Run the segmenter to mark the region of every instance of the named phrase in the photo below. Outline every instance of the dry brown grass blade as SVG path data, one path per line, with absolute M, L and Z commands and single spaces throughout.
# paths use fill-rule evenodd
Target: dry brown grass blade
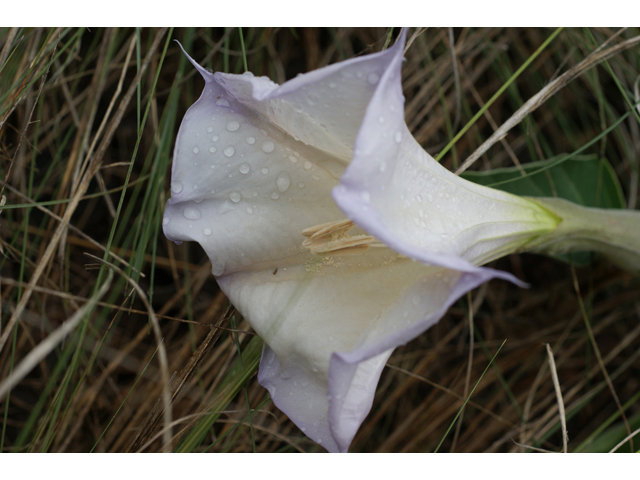
M 86 170 L 93 161 L 92 156 L 98 142 L 108 122 L 117 99 L 121 94 L 126 73 L 127 73 L 135 44 L 135 39 L 133 36 L 130 41 L 125 60 L 116 89 L 113 95 L 105 113 L 85 156 L 84 161 L 80 163 L 74 171 L 73 180 L 71 188 L 72 193 L 78 188 L 79 182 Z M 60 238 L 58 249 L 58 257 L 60 266 L 64 264 L 65 247 L 69 229 L 65 227 Z M 111 30 L 112 36 L 105 35 L 105 39 L 104 46 L 109 46 L 112 42 L 111 38 L 116 32 Z M 100 171 L 101 165 L 92 172 L 98 178 L 98 182 L 102 187 Z M 104 87 L 106 75 L 101 75 L 100 86 L 100 92 Z M 95 111 L 99 102 L 95 102 L 91 114 L 91 122 L 93 122 Z M 113 209 L 109 196 L 105 196 L 108 205 Z M 60 192 L 61 194 L 66 190 L 61 188 Z M 113 210 L 112 217 L 115 217 L 115 210 Z M 76 162 L 70 162 L 70 167 Z M 100 72 L 100 69 L 95 72 Z M 89 132 L 90 128 L 86 130 Z
M 209 332 L 198 348 L 192 355 L 177 377 L 173 379 L 169 386 L 171 397 L 171 402 L 175 401 L 180 394 L 187 381 L 193 374 L 216 343 L 224 330 L 219 328 L 228 321 L 234 313 L 235 309 L 230 305 L 224 314 L 220 316 L 217 322 L 211 327 Z M 143 449 L 143 446 L 152 441 L 154 434 L 164 410 L 161 397 L 156 403 L 147 418 L 138 430 L 133 440 L 127 450 L 127 452 L 137 452 Z
M 571 270 L 574 287 L 577 297 L 580 309 L 588 334 L 589 338 L 598 362 L 598 365 L 603 375 L 616 404 L 629 435 L 631 435 L 631 429 L 625 414 L 623 408 L 604 363 L 589 320 L 588 316 L 581 294 L 577 276 L 573 265 L 572 263 Z M 633 451 L 633 442 L 631 439 L 631 448 Z
M 97 292 L 73 316 L 66 321 L 55 331 L 51 334 L 36 347 L 32 349 L 29 353 L 5 380 L 0 383 L 0 400 L 4 399 L 8 392 L 24 378 L 41 361 L 72 332 L 88 312 L 92 310 L 108 290 L 110 286 L 113 275 L 111 272 L 107 279 Z
M 15 150 L 6 172 L 3 184 L 0 188 L 0 197 L 4 192 L 4 186 L 5 184 L 11 176 L 12 168 L 16 160 L 16 158 L 19 154 L 23 139 L 25 138 L 26 132 L 29 127 L 37 106 L 49 73 L 50 64 L 43 75 L 39 89 L 26 122 L 24 122 L 24 126 L 19 139 L 18 144 Z M 52 59 L 55 55 L 56 48 L 54 47 L 51 56 Z
M 613 448 L 609 451 L 609 453 L 613 453 L 615 452 L 623 445 L 627 442 L 633 440 L 631 439 L 640 433 L 640 427 L 633 432 L 628 435 L 622 440 Z
M 473 315 L 474 311 L 471 293 L 467 293 L 467 297 L 469 308 L 469 349 L 468 360 L 465 379 L 464 390 L 462 396 L 462 398 L 466 399 L 468 395 L 470 385 L 473 363 L 474 339 L 474 332 Z M 450 452 L 453 453 L 459 437 L 464 417 L 464 412 L 466 405 L 463 403 L 460 414 L 459 419 L 456 423 L 456 427 Z
M 15 324 L 24 310 L 33 292 L 33 288 L 39 280 L 56 248 L 60 239 L 71 219 L 82 197 L 86 192 L 93 177 L 100 167 L 107 148 L 110 143 L 130 101 L 136 91 L 138 83 L 146 71 L 168 28 L 163 28 L 158 31 L 138 72 L 120 103 L 118 108 L 90 165 L 66 210 L 64 215 L 38 264 L 30 280 L 29 285 L 23 294 L 0 339 L 0 352 L 2 351 Z
M 169 391 L 169 385 L 170 381 L 169 377 L 168 358 L 159 323 L 154 311 L 143 289 L 131 278 L 123 271 L 119 268 L 102 260 L 101 258 L 85 253 L 85 255 L 114 270 L 124 278 L 134 289 L 147 310 L 157 344 L 159 362 L 161 367 L 161 372 L 164 385 L 162 400 L 164 405 L 163 417 L 165 426 L 170 425 L 172 420 L 171 415 L 171 403 Z M 167 453 L 171 451 L 171 428 L 168 427 L 163 437 Z
M 387 364 L 387 367 L 401 372 L 411 377 L 428 384 L 433 387 L 463 402 L 467 399 L 466 398 L 455 392 L 426 378 L 399 367 L 393 365 Z M 466 404 L 477 409 L 501 423 L 515 428 L 515 424 L 512 423 L 473 401 L 469 400 Z M 454 406 L 457 412 L 458 407 Z
M 523 120 L 528 115 L 534 111 L 548 99 L 569 83 L 591 68 L 595 66 L 620 52 L 640 43 L 640 36 L 636 36 L 604 50 L 599 49 L 591 54 L 581 62 L 550 83 L 532 97 L 495 131 L 493 135 L 478 147 L 455 172 L 458 175 L 466 170 L 496 143 L 506 136 L 509 131 Z
M 548 356 L 549 366 L 556 395 L 562 430 L 563 446 L 563 452 L 568 454 L 568 438 L 566 422 L 566 417 L 563 399 L 554 358 L 550 345 L 547 342 L 546 347 Z
M 103 252 L 106 252 L 106 247 L 101 244 L 85 233 L 73 225 L 69 224 L 69 229 L 87 241 L 89 245 L 93 246 Z M 145 274 L 139 271 L 123 258 L 112 251 L 109 251 L 108 254 L 119 262 L 137 272 L 144 278 Z M 28 203 L 35 204 L 35 202 L 29 197 L 10 185 L 2 181 L 2 186 L 8 189 L 25 200 Z M 56 214 L 52 211 L 41 205 L 34 205 L 37 209 L 50 216 L 58 222 L 62 222 L 62 217 Z
M 4 46 L 0 52 L 0 68 L 3 66 L 7 58 L 12 45 L 13 41 L 16 37 L 18 28 L 16 27 L 11 27 L 5 38 Z

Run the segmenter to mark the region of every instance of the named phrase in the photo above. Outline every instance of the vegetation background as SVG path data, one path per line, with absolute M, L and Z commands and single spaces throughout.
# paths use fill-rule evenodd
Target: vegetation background
M 204 83 L 172 40 L 177 39 L 194 58 L 213 71 L 243 72 L 244 68 L 280 83 L 297 75 L 338 61 L 381 50 L 399 29 L 296 28 L 204 29 L 44 29 L 0 28 L 0 177 L 4 206 L 0 214 L 0 452 L 55 452 L 192 451 L 237 452 L 323 451 L 275 408 L 255 376 L 261 342 L 218 290 L 207 258 L 197 244 L 174 245 L 164 238 L 160 225 L 167 196 L 173 145 L 182 116 L 199 95 Z M 435 327 L 393 354 L 382 376 L 372 409 L 351 446 L 353 452 L 511 452 L 564 449 L 561 417 L 567 422 L 569 452 L 608 451 L 640 427 L 640 279 L 596 257 L 581 258 L 581 267 L 559 259 L 515 254 L 492 264 L 530 283 L 529 290 L 494 280 L 459 301 Z M 419 142 L 434 156 L 464 131 L 441 161 L 454 170 L 529 99 L 563 73 L 577 67 L 580 74 L 543 103 L 473 165 L 474 171 L 513 167 L 577 152 L 599 162 L 607 160 L 620 184 L 625 208 L 638 209 L 640 35 L 638 29 L 412 29 L 403 72 L 407 123 Z M 172 396 L 170 437 L 163 409 L 163 390 Z M 557 373 L 565 410 L 560 416 L 552 372 Z M 638 451 L 640 439 L 625 442 L 618 451 Z M 551 369 L 545 344 L 552 348 L 556 366 Z M 615 54 L 604 59 L 597 54 L 616 46 Z

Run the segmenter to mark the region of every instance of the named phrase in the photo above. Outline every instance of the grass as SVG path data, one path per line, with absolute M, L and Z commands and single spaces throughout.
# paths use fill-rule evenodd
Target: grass
M 361 54 L 380 51 L 399 31 L 384 29 L 0 29 L 0 177 L 5 204 L 0 215 L 1 389 L 26 359 L 35 359 L 31 369 L 0 398 L 0 452 L 54 452 L 191 451 L 236 452 L 323 451 L 276 409 L 255 376 L 261 343 L 244 320 L 232 310 L 211 276 L 208 259 L 196 244 L 173 245 L 164 238 L 160 226 L 167 195 L 173 144 L 182 116 L 200 94 L 202 81 L 172 40 L 176 38 L 193 57 L 212 70 L 265 75 L 280 83 L 300 73 Z M 640 279 L 599 259 L 577 269 L 552 258 L 523 255 L 501 259 L 492 266 L 512 272 L 532 286 L 524 290 L 496 280 L 463 299 L 430 331 L 395 352 L 383 374 L 372 409 L 353 442 L 351 452 L 510 451 L 563 450 L 563 433 L 546 345 L 551 345 L 569 435 L 567 451 L 608 451 L 640 426 Z M 449 169 L 456 169 L 533 96 L 609 41 L 605 48 L 623 46 L 640 32 L 602 29 L 463 29 L 428 29 L 417 36 L 407 52 L 403 69 L 407 123 L 419 142 Z M 470 169 L 483 170 L 519 165 L 576 152 L 607 157 L 621 183 L 627 207 L 638 210 L 638 159 L 640 155 L 640 113 L 634 87 L 640 68 L 640 46 L 621 48 L 597 66 L 591 66 L 523 116 L 505 137 L 479 156 Z M 68 334 L 39 357 L 37 348 L 80 311 L 82 317 Z M 619 451 L 639 450 L 640 439 L 624 444 Z M 172 402 L 170 419 L 163 404 Z

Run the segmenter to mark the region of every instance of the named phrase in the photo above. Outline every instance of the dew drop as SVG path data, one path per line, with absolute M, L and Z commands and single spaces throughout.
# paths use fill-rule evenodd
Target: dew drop
M 212 133 L 214 130 L 214 128 L 210 126 L 210 127 L 207 128 L 207 132 L 210 133 Z
M 176 194 L 181 192 L 183 188 L 183 187 L 181 183 L 176 181 L 177 182 L 172 182 L 171 187 L 171 191 Z
M 304 165 L 304 169 L 308 170 L 312 168 L 312 166 L 311 162 L 307 161 L 305 161 Z
M 277 176 L 276 180 L 276 184 L 280 192 L 284 192 L 289 188 L 291 180 L 289 176 L 286 172 L 282 172 Z
M 364 191 L 362 192 L 361 192 L 360 196 L 362 200 L 368 203 L 370 202 L 370 196 L 369 192 L 365 191 Z
M 226 157 L 232 157 L 235 153 L 235 148 L 231 146 L 225 148 L 223 152 Z
M 418 194 L 417 196 L 416 194 L 416 198 L 415 196 L 417 202 L 422 202 L 423 200 L 422 196 Z
M 330 82 L 329 85 L 330 88 L 336 88 L 337 84 L 334 82 Z
M 184 217 L 189 220 L 197 220 L 201 218 L 201 214 L 199 210 L 193 207 L 186 207 L 184 211 L 183 212 Z
M 297 164 L 298 160 L 295 156 L 291 155 L 288 157 L 291 162 L 295 164 L 296 162 Z
M 194 184 L 192 188 L 194 189 L 192 190 L 197 190 L 198 188 L 198 184 Z
M 271 197 L 273 200 L 277 200 L 279 197 L 280 196 L 278 192 L 274 192 L 271 195 Z
M 273 142 L 269 141 L 265 141 L 261 146 L 262 151 L 266 153 L 272 153 L 275 148 L 275 146 Z
M 378 122 L 381 124 L 383 124 L 385 120 L 384 117 L 380 116 L 379 118 L 378 116 Z
M 241 174 L 245 174 L 249 173 L 250 169 L 250 166 L 246 163 L 244 163 L 239 166 L 239 170 Z
M 367 78 L 369 83 L 372 84 L 377 84 L 379 80 L 380 76 L 376 73 L 370 73 Z
M 247 213 L 251 215 L 252 213 L 253 215 L 253 209 L 251 207 L 247 207 L 246 210 Z
M 240 126 L 239 122 L 235 121 L 229 121 L 231 122 L 227 123 L 226 128 L 229 132 L 233 132 L 237 131 L 240 127 Z
M 402 139 L 402 133 L 399 131 L 397 131 L 394 135 L 394 139 L 397 143 L 401 143 Z
M 246 138 L 246 142 L 251 145 L 255 144 L 256 138 L 252 136 L 250 136 Z
M 206 228 L 203 230 L 203 234 L 207 236 L 211 235 L 212 234 L 212 230 L 208 228 Z
M 268 174 L 269 170 L 267 167 L 263 167 L 262 169 L 261 167 L 261 173 L 264 175 Z
M 195 154 L 199 153 L 199 149 L 198 147 L 194 147 L 193 149 L 193 153 Z
M 217 151 L 216 147 L 213 147 L 213 146 L 209 148 L 209 152 L 213 154 L 214 153 Z
M 229 102 L 225 99 L 219 98 L 221 99 L 217 99 L 215 103 L 217 106 L 226 107 L 230 107 L 230 106 Z
M 214 135 L 212 138 L 213 143 L 214 142 L 217 142 L 219 140 L 219 136 L 218 135 Z
M 305 184 L 303 183 L 299 183 L 298 186 L 300 188 L 304 188 Z
M 169 225 L 170 221 L 168 217 L 164 217 L 162 222 L 163 226 Z
M 229 197 L 232 202 L 237 203 L 241 200 L 242 197 L 240 193 L 236 191 L 234 191 L 230 193 Z

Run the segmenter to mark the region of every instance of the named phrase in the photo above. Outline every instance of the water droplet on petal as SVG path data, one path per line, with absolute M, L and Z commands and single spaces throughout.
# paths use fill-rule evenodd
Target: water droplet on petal
M 194 147 L 193 149 L 193 153 L 195 154 L 199 153 L 199 149 L 198 147 Z
M 399 131 L 394 134 L 394 139 L 397 143 L 401 143 L 402 141 L 402 133 Z
M 304 186 L 304 183 L 299 183 L 298 186 L 300 188 L 304 188 L 305 184 Z
M 184 217 L 189 220 L 197 220 L 201 218 L 201 214 L 199 210 L 193 207 L 186 207 L 183 212 Z
M 246 142 L 251 145 L 255 144 L 256 138 L 252 136 L 250 136 L 246 138 Z
M 235 148 L 231 146 L 225 148 L 223 152 L 226 157 L 232 157 L 235 153 Z
M 163 226 L 165 226 L 169 224 L 170 223 L 170 219 L 168 217 L 164 217 L 162 222 Z
M 376 73 L 370 73 L 367 78 L 369 83 L 372 84 L 376 84 L 379 80 L 380 76 Z
M 284 192 L 289 188 L 290 184 L 290 179 L 289 175 L 285 172 L 281 172 L 277 177 L 276 180 L 276 184 L 280 192 Z
M 261 173 L 265 175 L 268 174 L 269 170 L 267 167 L 263 167 L 262 169 L 261 167 Z
M 206 228 L 203 230 L 203 234 L 207 236 L 211 235 L 212 234 L 212 230 L 208 228 Z
M 210 133 L 212 133 L 214 130 L 214 128 L 210 126 L 210 127 L 207 128 L 207 132 Z
M 312 163 L 308 161 L 305 161 L 304 165 L 304 169 L 308 170 L 312 168 Z
M 249 214 L 253 214 L 253 209 L 251 207 L 247 207 L 246 210 L 247 213 Z
M 226 107 L 230 107 L 230 106 L 229 102 L 225 99 L 224 99 L 220 98 L 222 99 L 217 99 L 215 103 L 217 106 Z
M 234 191 L 230 193 L 229 197 L 232 202 L 237 203 L 241 200 L 242 197 L 240 193 L 236 191 Z
M 274 192 L 271 195 L 271 197 L 273 200 L 277 200 L 279 197 L 280 196 L 278 192 Z
M 369 192 L 365 191 L 362 191 L 360 195 L 363 201 L 368 202 L 366 203 L 370 202 L 370 196 Z
M 213 154 L 214 153 L 217 151 L 216 147 L 213 147 L 213 146 L 209 148 L 209 152 Z
M 250 169 L 250 166 L 246 163 L 244 163 L 240 165 L 239 168 L 240 173 L 245 174 L 249 173 Z
M 266 141 L 262 144 L 261 148 L 263 152 L 268 153 L 272 153 L 275 148 L 275 146 L 273 142 L 269 141 Z
M 171 191 L 176 194 L 181 192 L 183 188 L 182 184 L 180 182 L 174 181 L 176 182 L 172 182 L 171 187 Z
M 291 155 L 288 157 L 291 162 L 295 164 L 296 162 L 297 164 L 298 160 L 295 156 Z
M 334 82 L 330 82 L 329 85 L 330 88 L 336 88 L 337 84 Z
M 231 121 L 227 123 L 226 128 L 228 131 L 233 132 L 237 131 L 240 127 L 240 126 L 239 122 L 235 121 Z
M 380 116 L 378 119 L 378 121 L 380 124 L 384 123 L 385 120 L 384 117 Z
M 213 143 L 214 142 L 217 142 L 219 140 L 219 136 L 218 135 L 214 135 L 212 138 Z

